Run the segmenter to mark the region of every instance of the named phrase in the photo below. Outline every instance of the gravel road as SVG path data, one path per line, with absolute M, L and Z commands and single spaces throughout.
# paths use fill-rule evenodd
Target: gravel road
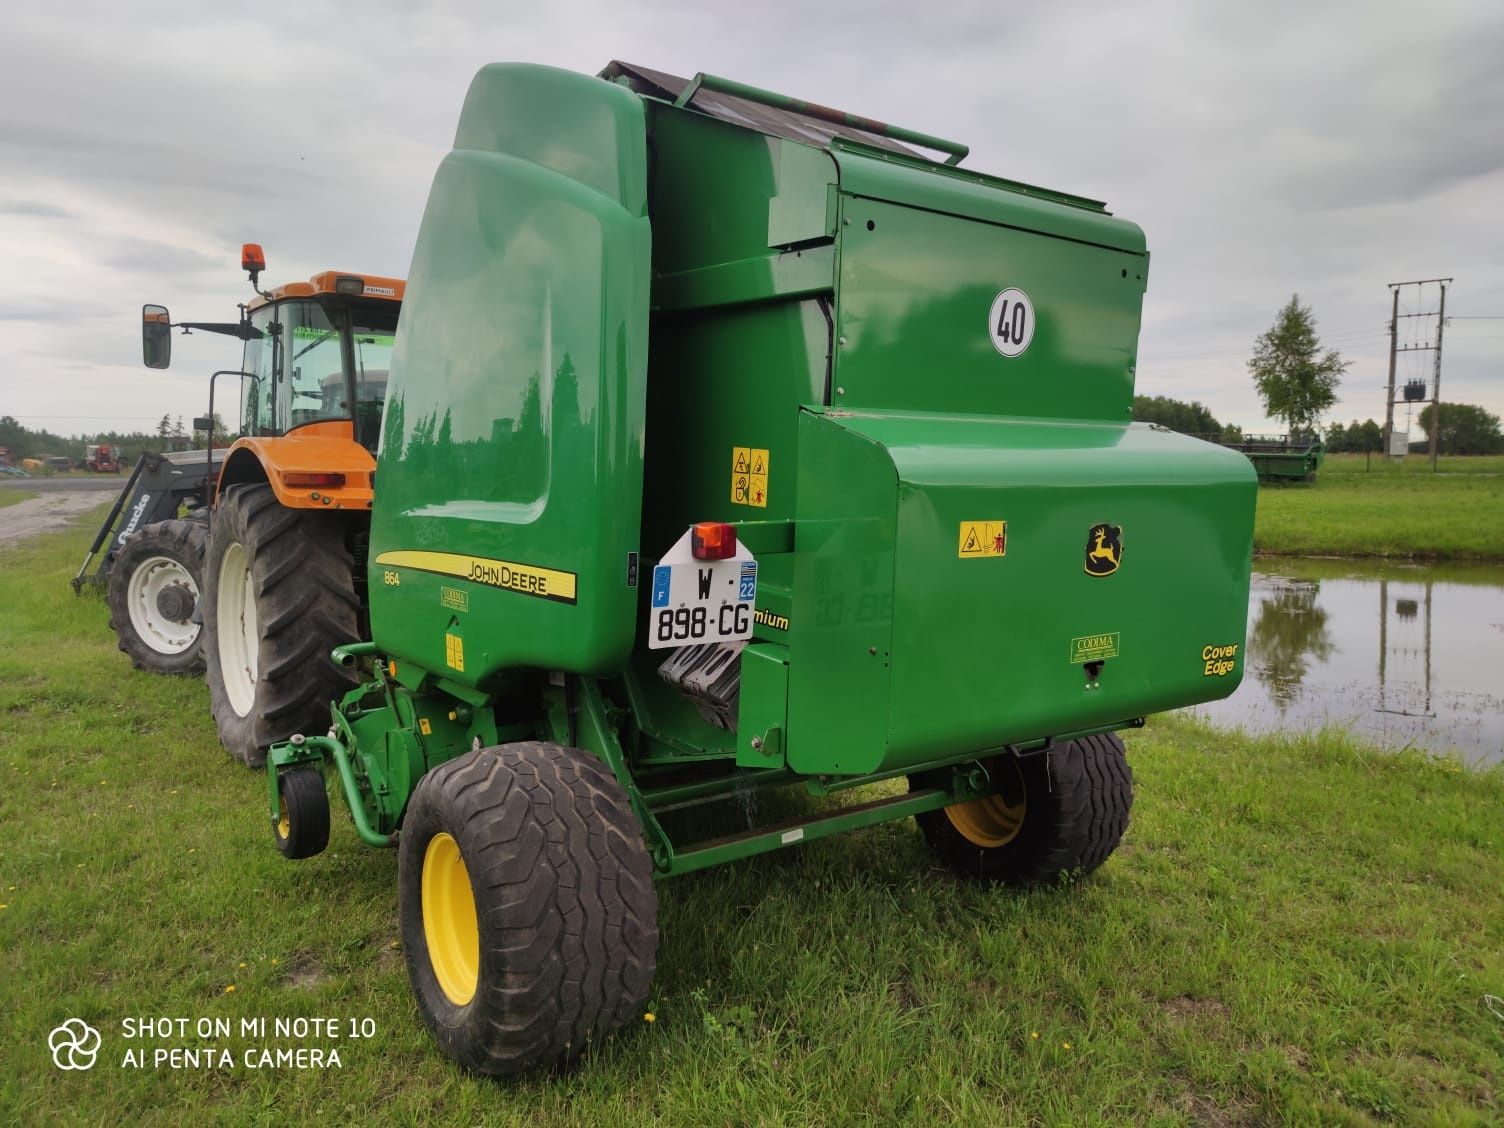
M 105 504 L 111 499 L 111 494 L 102 488 L 54 489 L 52 483 L 46 483 L 47 488 L 40 495 L 0 509 L 0 545 L 9 545 L 30 536 L 68 526 L 77 515 Z M 31 483 L 22 484 L 21 489 L 43 490 L 43 482 Z M 122 483 L 116 481 L 114 485 L 117 492 Z

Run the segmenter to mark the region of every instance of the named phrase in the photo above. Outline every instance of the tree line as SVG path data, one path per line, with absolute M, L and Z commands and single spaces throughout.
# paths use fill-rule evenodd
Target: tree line
M 190 430 L 184 424 L 183 417 L 163 416 L 153 432 L 109 430 L 80 435 L 62 436 L 45 429 L 28 428 L 10 415 L 0 415 L 0 447 L 6 448 L 17 465 L 26 458 L 44 459 L 62 455 L 77 463 L 82 461 L 86 445 L 108 444 L 115 448 L 126 463 L 132 465 L 143 451 L 160 452 L 176 448 L 201 448 L 207 445 L 207 435 L 202 430 Z M 234 439 L 216 413 L 215 422 L 215 445 L 227 445 Z
M 1257 337 L 1247 367 L 1270 418 L 1282 419 L 1292 435 L 1321 435 L 1320 417 L 1335 404 L 1338 383 L 1351 364 L 1335 350 L 1322 348 L 1311 307 L 1302 304 L 1297 293 L 1278 311 L 1271 327 Z M 1504 453 L 1504 440 L 1499 417 L 1474 404 L 1440 403 L 1439 453 L 1453 455 L 1482 455 Z M 1160 396 L 1134 396 L 1132 419 L 1155 423 L 1183 433 L 1230 442 L 1240 440 L 1243 432 L 1234 424 L 1221 425 L 1204 405 Z M 1382 452 L 1384 428 L 1371 418 L 1362 422 L 1332 423 L 1324 431 L 1323 442 L 1331 453 Z M 1436 422 L 1437 406 L 1426 405 L 1418 421 L 1427 441 L 1409 444 L 1412 450 L 1426 450 Z

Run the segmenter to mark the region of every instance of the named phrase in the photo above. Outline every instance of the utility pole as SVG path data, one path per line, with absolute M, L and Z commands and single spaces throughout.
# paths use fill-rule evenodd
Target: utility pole
M 1390 344 L 1386 406 L 1386 417 L 1383 435 L 1383 451 L 1386 458 L 1391 457 L 1393 448 L 1392 438 L 1393 432 L 1396 366 L 1398 341 L 1397 332 L 1399 285 L 1390 284 L 1393 297 L 1391 319 L 1389 324 Z
M 1444 325 L 1446 288 L 1453 282 L 1453 278 L 1435 278 L 1389 284 L 1393 297 L 1390 327 L 1391 341 L 1388 389 L 1386 399 L 1386 423 L 1385 430 L 1386 456 L 1393 457 L 1392 445 L 1397 353 L 1414 351 L 1430 351 L 1435 353 L 1432 386 L 1433 421 L 1429 438 L 1429 451 L 1434 473 L 1438 448 L 1440 405 L 1439 392 L 1442 330 Z M 1398 314 L 1399 290 L 1407 286 L 1417 286 L 1417 305 L 1424 294 L 1424 286 L 1439 283 L 1441 295 L 1438 313 L 1416 313 Z M 1437 317 L 1436 345 L 1427 344 L 1402 347 L 1398 345 L 1398 323 L 1401 319 L 1430 318 Z M 1423 395 L 1413 399 L 1406 393 L 1406 404 L 1424 399 Z
M 1433 381 L 1433 420 L 1430 437 L 1430 454 L 1433 473 L 1436 471 L 1439 440 L 1441 428 L 1440 389 L 1442 346 L 1442 338 L 1445 321 L 1445 304 L 1448 279 L 1441 282 Z

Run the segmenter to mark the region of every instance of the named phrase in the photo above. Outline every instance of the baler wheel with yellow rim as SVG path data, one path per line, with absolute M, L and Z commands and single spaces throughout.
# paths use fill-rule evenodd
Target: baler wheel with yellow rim
M 605 765 L 586 753 L 550 743 L 524 742 L 474 750 L 427 772 L 415 790 L 401 826 L 399 853 L 399 912 L 409 980 L 425 1023 L 444 1052 L 468 1070 L 500 1076 L 569 1062 L 591 1044 L 643 1016 L 654 973 L 658 935 L 651 859 L 625 793 Z
M 1115 734 L 1099 734 L 1070 741 L 1048 751 L 1022 757 L 1011 754 L 995 757 L 986 764 L 998 790 L 995 794 L 916 816 L 931 849 L 951 868 L 964 875 L 986 881 L 1016 885 L 1047 884 L 1082 877 L 1099 867 L 1117 846 L 1127 827 L 1132 800 L 1132 776 L 1121 740 Z M 927 786 L 924 780 L 914 779 L 912 787 Z
M 315 856 L 327 847 L 330 831 L 330 809 L 323 774 L 316 768 L 301 766 L 283 771 L 278 778 L 279 814 L 273 825 L 274 840 L 280 852 L 291 860 Z

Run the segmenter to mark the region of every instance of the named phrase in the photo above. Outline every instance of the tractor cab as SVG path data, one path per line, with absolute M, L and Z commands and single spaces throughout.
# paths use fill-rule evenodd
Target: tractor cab
M 307 281 L 280 286 L 254 300 L 247 308 L 241 394 L 243 433 L 270 438 L 285 435 L 311 424 L 351 423 L 355 442 L 375 452 L 403 284 L 401 280 L 325 271 Z
M 373 454 L 377 446 L 390 357 L 405 286 L 402 279 L 326 270 L 303 282 L 291 282 L 263 292 L 257 282 L 266 260 L 259 244 L 245 244 L 241 259 L 256 295 L 235 322 L 173 322 L 165 305 L 143 306 L 143 361 L 148 368 L 165 369 L 171 364 L 171 329 L 206 331 L 237 337 L 243 341 L 240 434 L 248 438 L 275 438 L 291 435 L 312 424 L 328 424 L 311 433 L 319 438 L 350 439 Z M 213 413 L 213 383 L 211 379 L 210 409 Z
M 236 337 L 244 343 L 241 369 L 217 372 L 210 378 L 209 417 L 215 416 L 215 380 L 223 374 L 241 377 L 239 437 L 226 453 L 217 489 L 257 482 L 269 482 L 283 507 L 370 510 L 372 481 L 391 356 L 405 285 L 402 279 L 329 270 L 267 290 L 259 289 L 258 278 L 267 265 L 260 245 L 245 244 L 241 266 L 256 293 L 234 322 L 173 322 L 165 305 L 143 306 L 143 360 L 147 367 L 162 369 L 170 365 L 172 330 L 212 332 Z

